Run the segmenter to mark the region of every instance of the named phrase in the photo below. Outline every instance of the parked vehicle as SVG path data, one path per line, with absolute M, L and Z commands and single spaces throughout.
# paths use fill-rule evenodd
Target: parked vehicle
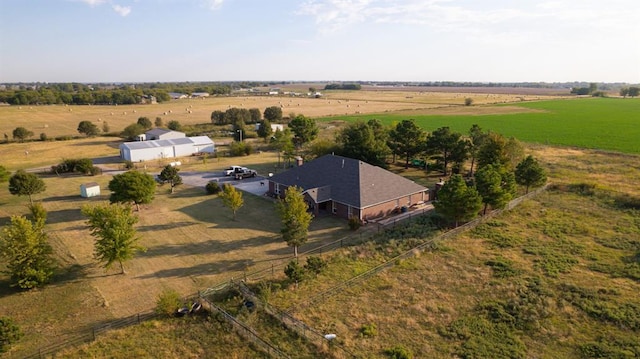
M 244 167 L 238 166 L 231 166 L 229 167 L 223 171 L 226 177 L 227 176 L 231 176 L 241 171 Z
M 250 177 L 256 177 L 257 175 L 257 171 L 246 168 L 244 168 L 239 172 L 235 173 L 234 178 L 235 176 L 235 179 L 239 180 Z

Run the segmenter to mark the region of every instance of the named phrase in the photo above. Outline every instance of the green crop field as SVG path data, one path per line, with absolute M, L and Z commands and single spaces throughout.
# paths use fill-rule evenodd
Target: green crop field
M 415 119 L 420 126 L 429 131 L 448 125 L 454 131 L 466 133 L 473 124 L 478 124 L 482 129 L 497 132 L 509 137 L 514 137 L 525 142 L 586 148 L 631 153 L 640 153 L 640 99 L 600 98 L 581 98 L 522 103 L 514 105 L 529 110 L 529 112 L 479 115 L 447 115 L 405 114 L 401 112 L 355 116 L 331 117 L 331 120 L 342 119 L 351 121 L 360 120 L 378 119 L 387 124 L 407 119 Z M 508 105 L 514 107 L 513 103 Z

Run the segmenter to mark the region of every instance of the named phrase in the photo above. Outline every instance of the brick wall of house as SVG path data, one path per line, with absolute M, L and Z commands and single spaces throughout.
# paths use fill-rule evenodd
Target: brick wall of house
M 427 192 L 422 192 L 411 195 L 399 198 L 394 200 L 370 207 L 363 209 L 362 216 L 362 220 L 369 220 L 382 217 L 387 216 L 393 213 L 398 208 L 405 206 L 409 207 L 413 205 L 417 204 L 421 202 L 425 202 L 429 200 L 429 196 Z

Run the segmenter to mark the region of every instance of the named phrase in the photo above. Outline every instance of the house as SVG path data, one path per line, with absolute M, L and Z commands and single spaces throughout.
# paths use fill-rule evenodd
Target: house
M 280 94 L 281 90 L 278 88 L 270 88 L 268 94 L 271 95 L 276 95 Z
M 284 131 L 284 125 L 282 124 L 271 124 L 271 128 L 273 133 L 274 133 L 279 130 L 282 131 Z M 257 131 L 260 129 L 261 123 L 256 123 L 255 126 L 255 130 Z
M 169 95 L 171 99 L 175 100 L 180 99 L 185 99 L 189 96 L 183 93 L 169 92 L 168 95 Z
M 195 92 L 191 94 L 192 99 L 193 98 L 199 98 L 208 97 L 211 95 L 207 92 Z
M 364 222 L 389 215 L 410 206 L 419 204 L 429 200 L 429 194 L 428 189 L 414 182 L 379 167 L 354 159 L 333 155 L 326 155 L 269 178 L 269 193 L 276 196 L 284 196 L 285 189 L 290 186 L 296 186 L 300 187 L 311 210 L 317 215 L 323 212 L 331 213 L 346 219 L 355 217 Z
M 89 182 L 91 183 L 85 183 L 80 185 L 80 194 L 81 196 L 86 198 L 98 196 L 102 193 L 100 191 L 100 187 L 98 184 L 94 182 Z
M 125 142 L 120 145 L 120 157 L 124 160 L 135 162 L 166 158 L 182 157 L 204 152 L 211 153 L 215 152 L 214 142 L 206 136 L 197 136 L 195 137 L 187 137 L 157 140 L 143 141 Z
M 164 140 L 171 139 L 182 138 L 186 137 L 185 133 L 180 132 L 167 129 L 159 128 L 155 128 L 145 132 L 145 136 L 143 140 Z

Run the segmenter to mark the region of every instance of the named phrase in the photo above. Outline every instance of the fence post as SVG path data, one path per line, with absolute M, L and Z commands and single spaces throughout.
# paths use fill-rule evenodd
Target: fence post
M 140 313 L 138 313 L 137 316 L 137 324 L 140 324 Z
M 96 339 L 95 327 L 93 327 L 92 330 L 93 341 L 97 340 Z
M 271 266 L 272 277 L 274 274 L 274 265 L 272 261 Z

